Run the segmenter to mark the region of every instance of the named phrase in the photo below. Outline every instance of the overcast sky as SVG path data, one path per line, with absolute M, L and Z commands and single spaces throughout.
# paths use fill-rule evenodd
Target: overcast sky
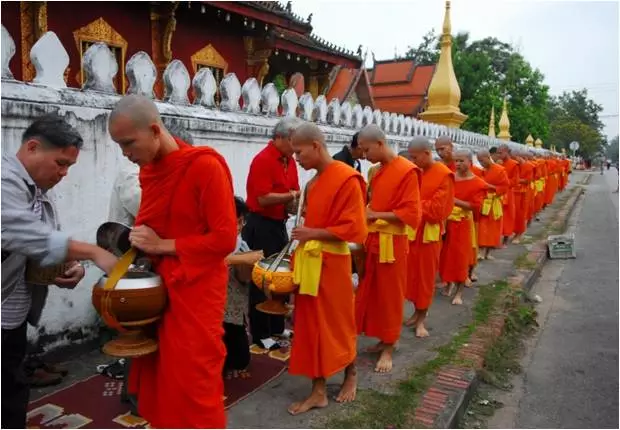
M 526 59 L 543 73 L 553 95 L 586 87 L 591 97 L 605 109 L 602 113 L 606 134 L 611 137 L 618 134 L 619 59 L 618 1 L 555 1 L 453 0 L 451 4 L 452 32 L 467 31 L 474 40 L 492 36 L 517 46 Z M 312 24 L 316 34 L 331 42 L 355 51 L 360 44 L 374 52 L 377 60 L 392 59 L 395 53 L 404 54 L 409 45 L 418 46 L 424 34 L 434 28 L 440 35 L 443 19 L 445 1 L 439 0 L 398 1 L 394 0 L 354 1 L 342 0 L 330 1 L 294 0 L 293 11 L 304 18 L 313 13 Z M 373 66 L 369 52 L 367 66 Z

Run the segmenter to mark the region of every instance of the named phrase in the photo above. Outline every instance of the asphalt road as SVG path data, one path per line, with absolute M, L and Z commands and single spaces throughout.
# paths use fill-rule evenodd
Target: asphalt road
M 491 428 L 618 428 L 618 339 L 618 298 L 619 288 L 618 265 L 618 194 L 612 194 L 617 185 L 617 173 L 613 168 L 602 176 L 597 172 L 593 175 L 584 197 L 573 215 L 569 229 L 576 234 L 577 260 L 555 260 L 547 263 L 540 280 L 532 291 L 542 297 L 543 301 L 538 308 L 541 327 L 537 335 L 529 341 L 528 351 L 522 362 L 524 373 L 514 381 L 514 390 L 500 399 L 505 405 L 488 424 Z

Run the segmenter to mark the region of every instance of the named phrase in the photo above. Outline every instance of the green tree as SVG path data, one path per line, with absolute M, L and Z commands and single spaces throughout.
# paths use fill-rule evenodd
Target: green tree
M 486 134 L 488 130 L 491 108 L 495 106 L 496 122 L 501 115 L 503 96 L 508 95 L 508 111 L 511 124 L 510 131 L 513 141 L 523 142 L 529 133 L 546 141 L 549 134 L 549 122 L 546 114 L 549 100 L 548 87 L 544 83 L 544 77 L 541 72 L 531 66 L 511 45 L 494 38 L 471 41 L 468 33 L 459 33 L 453 37 L 452 56 L 454 69 L 461 92 L 460 110 L 469 116 L 461 128 Z M 405 57 L 415 59 L 417 64 L 435 64 L 439 57 L 439 40 L 434 32 L 429 32 L 423 38 L 422 42 L 416 47 L 409 47 Z
M 618 163 L 620 158 L 619 140 L 619 136 L 617 134 L 608 144 L 606 150 L 606 155 L 608 159 L 612 160 L 612 162 Z
M 550 126 L 550 135 L 547 144 L 555 146 L 558 150 L 564 147 L 568 152 L 570 142 L 575 141 L 579 142 L 580 147 L 577 153 L 585 158 L 590 159 L 600 152 L 605 152 L 605 138 L 602 133 L 603 125 L 598 115 L 603 110 L 602 106 L 597 104 L 589 98 L 586 88 L 579 91 L 565 92 L 559 96 L 552 98 L 549 104 L 548 115 Z

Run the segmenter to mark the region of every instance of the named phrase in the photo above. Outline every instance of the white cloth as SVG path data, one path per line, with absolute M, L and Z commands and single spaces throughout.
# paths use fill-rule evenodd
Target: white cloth
M 122 160 L 122 166 L 115 180 L 111 198 L 109 214 L 109 221 L 121 223 L 131 227 L 135 224 L 135 219 L 137 215 L 140 204 L 141 196 L 141 190 L 138 176 L 140 167 L 124 158 Z

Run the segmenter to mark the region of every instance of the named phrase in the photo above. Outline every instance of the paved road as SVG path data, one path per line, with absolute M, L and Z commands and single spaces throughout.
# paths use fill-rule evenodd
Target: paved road
M 536 337 L 532 339 L 522 364 L 524 368 L 523 375 L 516 381 L 513 392 L 500 399 L 505 405 L 488 424 L 494 428 L 618 428 L 618 285 L 618 194 L 612 194 L 617 184 L 617 175 L 614 169 L 604 175 L 594 174 L 583 200 L 573 216 L 571 229 L 576 233 L 578 259 L 574 260 L 556 260 L 548 263 L 539 282 L 533 291 L 543 297 L 543 302 L 538 309 L 542 325 Z

